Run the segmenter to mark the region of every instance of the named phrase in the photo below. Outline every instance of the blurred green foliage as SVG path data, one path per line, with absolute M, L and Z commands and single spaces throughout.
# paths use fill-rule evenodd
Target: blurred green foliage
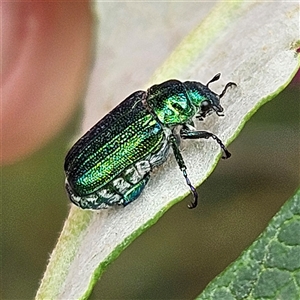
M 196 300 L 262 299 L 280 299 L 299 300 L 300 290 L 299 282 L 300 254 L 300 189 L 298 189 L 294 196 L 285 203 L 277 214 L 272 219 L 264 231 L 247 250 L 224 271 L 213 280 L 209 284 Z

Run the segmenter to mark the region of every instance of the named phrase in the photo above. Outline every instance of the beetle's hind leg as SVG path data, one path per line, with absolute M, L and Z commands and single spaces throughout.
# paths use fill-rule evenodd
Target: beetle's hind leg
M 194 131 L 189 128 L 190 127 L 185 126 L 180 130 L 180 134 L 181 138 L 186 139 L 202 139 L 202 138 L 206 139 L 211 138 L 215 140 L 219 145 L 223 151 L 223 154 L 222 158 L 225 159 L 229 158 L 231 155 L 231 154 L 223 143 L 217 136 L 212 133 L 205 131 Z
M 175 158 L 178 164 L 181 171 L 182 171 L 184 178 L 185 176 L 186 184 L 189 186 L 194 198 L 194 201 L 190 204 L 187 207 L 191 209 L 196 207 L 198 203 L 198 195 L 196 189 L 191 183 L 187 175 L 186 168 L 183 158 L 177 145 L 175 136 L 173 135 L 172 134 L 169 140 L 169 141 L 171 144 Z

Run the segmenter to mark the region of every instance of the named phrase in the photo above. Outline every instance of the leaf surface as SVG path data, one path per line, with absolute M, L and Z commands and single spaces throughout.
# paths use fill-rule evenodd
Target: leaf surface
M 210 87 L 219 94 L 228 80 L 236 82 L 239 87 L 230 89 L 221 101 L 225 111 L 225 117 L 210 116 L 198 126 L 214 133 L 227 144 L 237 136 L 245 123 L 259 107 L 279 93 L 289 83 L 299 67 L 299 58 L 296 50 L 299 45 L 299 7 L 297 3 L 220 2 L 204 19 L 181 43 L 169 56 L 163 65 L 157 69 L 147 87 L 154 83 L 159 83 L 171 78 L 182 80 L 196 80 L 205 83 L 217 73 L 222 71 L 222 78 Z M 170 158 L 153 176 L 141 196 L 132 204 L 125 208 L 119 207 L 94 212 L 82 210 L 72 205 L 69 216 L 65 224 L 57 245 L 52 254 L 45 274 L 37 294 L 37 299 L 80 299 L 87 298 L 95 284 L 109 263 L 113 261 L 133 240 L 154 223 L 173 205 L 185 197 L 190 192 L 174 159 Z M 221 152 L 214 141 L 205 141 L 182 142 L 183 155 L 191 182 L 198 186 L 214 170 Z M 99 104 L 99 93 L 95 94 L 95 85 L 100 84 L 96 75 L 99 66 L 96 60 L 87 97 L 85 117 L 83 121 L 83 133 L 95 122 Z M 123 24 L 128 36 L 132 34 L 133 46 L 131 56 L 139 60 L 137 52 L 148 50 L 138 48 L 138 40 L 134 40 L 135 32 L 141 23 L 135 24 L 136 13 L 128 10 L 124 12 L 132 27 L 128 28 Z M 126 80 L 110 87 L 111 91 L 105 91 L 105 98 L 110 100 L 113 94 L 118 95 L 127 80 L 129 87 L 133 83 L 121 64 L 120 69 L 111 67 L 111 72 L 116 73 L 120 72 Z M 113 53 L 124 58 L 121 43 L 111 42 L 108 34 L 99 32 L 101 37 L 107 37 L 100 49 L 110 49 L 109 54 Z M 163 27 L 156 29 L 155 24 L 144 17 L 144 27 L 150 26 L 158 36 Z M 141 68 L 145 66 L 134 63 L 138 77 Z M 107 17 L 104 13 L 100 22 L 105 23 Z M 176 14 L 172 10 L 172 18 L 176 20 Z M 106 83 L 109 72 L 103 76 Z M 109 16 L 109 10 L 106 6 L 106 11 Z M 123 6 L 125 10 L 131 6 Z M 145 64 L 149 63 L 146 58 Z
M 228 299 L 236 300 L 241 299 L 287 299 L 294 300 L 299 299 L 300 291 L 300 188 L 295 194 L 281 209 L 271 221 L 265 230 L 257 240 L 230 266 L 210 283 L 201 295 L 196 299 L 201 300 L 207 299 L 211 300 Z

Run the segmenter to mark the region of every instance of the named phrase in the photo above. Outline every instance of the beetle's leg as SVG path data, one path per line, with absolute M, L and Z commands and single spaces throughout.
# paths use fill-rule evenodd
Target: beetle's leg
M 171 144 L 175 158 L 178 164 L 180 169 L 182 172 L 188 186 L 189 186 L 194 198 L 194 201 L 190 204 L 187 207 L 191 209 L 196 207 L 198 202 L 198 196 L 197 192 L 195 188 L 191 183 L 187 175 L 186 171 L 186 167 L 179 149 L 176 143 L 176 139 L 175 136 L 172 135 L 169 140 Z
M 219 144 L 224 153 L 225 154 L 221 157 L 224 159 L 230 158 L 231 154 L 227 149 L 221 140 L 215 135 L 209 132 L 205 131 L 197 131 L 191 130 L 188 126 L 184 126 L 180 131 L 180 134 L 181 138 L 186 139 L 197 139 L 206 138 L 204 139 L 212 138 Z

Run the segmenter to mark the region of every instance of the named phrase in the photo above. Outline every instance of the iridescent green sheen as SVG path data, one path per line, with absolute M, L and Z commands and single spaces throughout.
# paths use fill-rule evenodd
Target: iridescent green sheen
M 121 173 L 130 165 L 139 161 L 149 154 L 155 152 L 159 149 L 164 136 L 162 126 L 145 110 L 141 100 L 145 92 L 137 92 L 127 99 L 126 105 L 118 106 L 100 121 L 77 142 L 66 157 L 66 172 L 68 176 L 68 182 L 78 196 L 82 196 L 90 194 L 94 192 L 109 182 Z
M 199 107 L 203 101 L 208 100 L 212 101 L 211 100 L 211 98 L 217 96 L 214 92 L 213 92 L 209 90 L 209 88 L 205 86 L 198 82 L 194 82 L 188 81 L 183 83 L 185 85 L 188 97 L 193 105 L 197 107 Z M 208 93 L 209 91 L 211 92 L 209 93 Z
M 170 148 L 173 150 L 176 160 L 183 175 L 194 196 L 194 201 L 190 208 L 197 206 L 197 193 L 187 176 L 186 167 L 177 144 L 180 138 L 186 139 L 213 138 L 219 143 L 227 158 L 230 154 L 220 140 L 214 134 L 204 131 L 196 131 L 193 127 L 193 117 L 203 120 L 208 114 L 214 111 L 219 115 L 223 110 L 219 102 L 228 87 L 235 83 L 228 83 L 222 93 L 218 96 L 207 87 L 210 83 L 219 79 L 220 74 L 218 74 L 206 85 L 196 82 L 187 81 L 183 83 L 177 80 L 170 80 L 158 85 L 154 85 L 146 91 L 138 91 L 132 94 L 95 125 L 82 137 L 77 141 L 67 154 L 64 166 L 66 177 L 66 189 L 70 199 L 73 203 L 84 209 L 97 209 L 106 208 L 115 204 L 125 206 L 135 200 L 143 190 L 150 178 L 151 171 L 165 162 L 168 156 Z
M 159 85 L 155 85 L 148 89 L 148 95 L 147 102 L 150 107 L 156 115 L 161 123 L 165 126 L 173 126 L 190 122 L 195 114 L 199 106 L 194 106 L 188 96 L 187 91 L 183 83 L 177 80 L 170 80 Z

